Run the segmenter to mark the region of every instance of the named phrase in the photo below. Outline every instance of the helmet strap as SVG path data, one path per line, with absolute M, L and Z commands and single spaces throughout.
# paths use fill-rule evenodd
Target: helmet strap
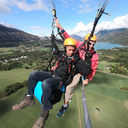
M 64 52 L 66 52 L 66 46 L 64 46 Z

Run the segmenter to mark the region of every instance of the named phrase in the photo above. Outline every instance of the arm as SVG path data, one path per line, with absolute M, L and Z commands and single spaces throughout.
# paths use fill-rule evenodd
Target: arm
M 96 54 L 94 54 L 91 60 L 91 73 L 87 75 L 87 80 L 88 78 L 90 82 L 94 76 L 95 75 L 98 64 L 98 55 Z
M 57 23 L 53 26 L 55 26 L 61 30 L 62 32 L 63 28 L 60 24 L 57 18 L 56 18 L 54 22 Z
M 91 81 L 94 76 L 96 72 L 96 69 L 98 65 L 98 55 L 96 54 L 94 55 L 93 56 L 91 60 L 91 73 L 87 75 L 86 80 L 84 75 L 83 77 L 83 83 L 85 86 L 88 85 L 89 81 Z
M 53 25 L 60 29 L 65 39 L 70 38 L 71 38 L 68 34 L 63 28 L 60 24 L 57 18 L 56 18 L 54 22 L 57 24 Z
M 80 58 L 76 58 L 76 59 L 74 64 L 76 68 L 82 75 L 87 76 L 90 72 L 91 74 L 91 63 L 85 63 L 85 61 Z

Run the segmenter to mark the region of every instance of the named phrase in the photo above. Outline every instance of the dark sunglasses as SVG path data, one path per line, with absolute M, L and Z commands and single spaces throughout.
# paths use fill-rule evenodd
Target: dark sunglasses
M 93 45 L 94 47 L 95 43 L 93 43 L 89 42 L 89 45 Z

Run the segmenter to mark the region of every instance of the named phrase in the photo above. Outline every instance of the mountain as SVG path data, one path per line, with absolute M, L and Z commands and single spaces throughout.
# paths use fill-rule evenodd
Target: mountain
M 30 34 L 27 33 L 23 31 L 17 29 L 11 28 L 6 27 L 0 24 L 0 44 L 2 44 L 6 42 L 6 44 L 10 42 L 22 42 L 35 40 L 39 40 L 41 39 L 37 36 Z
M 39 37 L 35 35 L 30 34 L 23 31 L 17 29 L 11 28 L 6 27 L 0 24 L 0 47 L 6 47 L 13 46 L 11 47 L 18 46 L 21 44 L 19 43 L 23 43 L 25 44 L 29 42 L 30 44 L 30 42 L 34 42 L 35 45 L 35 41 L 39 41 L 40 40 L 45 41 L 49 41 L 52 39 L 49 36 Z M 99 42 L 105 42 L 116 43 L 124 45 L 128 45 L 128 29 L 124 28 L 119 28 L 121 29 L 104 30 L 101 33 L 100 32 L 96 33 L 96 35 L 98 39 Z M 83 42 L 84 40 L 84 36 L 83 38 L 77 35 L 73 34 L 71 35 L 70 36 L 76 40 L 81 41 Z M 98 37 L 99 33 L 100 33 L 100 37 Z
M 98 35 L 100 34 L 100 36 L 102 36 L 106 34 L 108 34 L 114 32 L 120 32 L 126 30 L 126 28 L 118 28 L 120 29 L 116 29 L 106 30 L 102 30 L 100 33 L 100 31 L 97 33 L 95 34 Z
M 72 39 L 73 37 L 75 40 L 79 40 L 79 41 L 83 39 L 83 38 L 77 35 L 74 34 L 70 35 Z
M 96 33 L 97 39 L 98 37 L 98 42 L 105 42 L 116 43 L 124 45 L 128 45 L 128 29 L 126 28 L 120 28 L 118 29 L 104 30 L 101 31 L 101 34 L 100 32 Z M 73 34 L 71 35 L 70 36 L 76 40 L 81 41 L 83 42 L 84 40 L 84 36 L 83 38 L 77 35 Z M 42 37 L 41 40 L 48 40 L 51 38 L 46 36 L 44 37 Z M 100 38 L 99 36 L 100 33 Z
M 101 34 L 101 35 L 98 39 L 99 42 L 107 42 L 120 44 L 124 45 L 128 45 L 128 29 L 117 29 L 115 30 L 111 30 L 109 31 L 105 34 Z
M 50 37 L 46 36 L 42 37 L 40 37 L 40 40 L 47 41 L 51 40 Z

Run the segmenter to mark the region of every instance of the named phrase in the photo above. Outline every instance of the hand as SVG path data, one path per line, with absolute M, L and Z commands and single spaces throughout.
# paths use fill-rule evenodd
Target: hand
M 61 30 L 63 30 L 63 29 L 59 22 L 57 18 L 56 17 L 54 22 L 57 23 L 53 25 Z
M 83 85 L 87 86 L 89 82 L 89 80 L 87 79 L 83 81 Z

